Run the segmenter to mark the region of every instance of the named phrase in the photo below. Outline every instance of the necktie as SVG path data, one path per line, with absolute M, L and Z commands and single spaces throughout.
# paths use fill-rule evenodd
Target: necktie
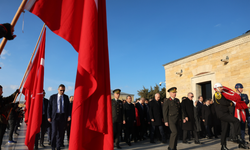
M 59 99 L 60 105 L 60 111 L 58 112 L 62 113 L 62 97 L 61 95 Z

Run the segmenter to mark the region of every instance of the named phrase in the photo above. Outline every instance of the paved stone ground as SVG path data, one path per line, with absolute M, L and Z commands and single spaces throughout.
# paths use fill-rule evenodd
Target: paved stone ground
M 201 139 L 200 141 L 204 144 L 198 145 L 193 143 L 195 142 L 192 141 L 188 141 L 192 144 L 184 144 L 180 141 L 178 141 L 177 149 L 180 150 L 220 150 L 221 146 L 220 143 L 220 139 Z M 122 150 L 167 150 L 168 146 L 168 142 L 167 144 L 163 144 L 158 141 L 157 140 L 155 144 L 151 144 L 147 138 L 146 140 L 135 143 L 131 142 L 132 146 L 128 146 L 125 142 L 121 142 L 120 146 L 122 147 Z M 14 136 L 14 140 L 18 142 L 15 144 L 8 144 L 8 130 L 4 137 L 3 141 L 2 150 L 28 150 L 24 143 L 25 138 L 26 128 L 24 124 L 23 124 L 18 132 L 19 132 L 19 136 L 15 135 Z M 231 142 L 227 142 L 227 146 L 230 150 L 234 150 L 238 149 L 238 144 L 233 143 Z M 51 148 L 48 144 L 47 140 L 46 139 L 44 145 L 47 147 L 43 148 L 39 147 L 39 149 L 44 150 L 51 150 Z M 64 142 L 65 146 L 66 147 L 61 149 L 63 150 L 68 150 L 68 144 L 66 136 Z M 248 135 L 247 134 L 246 139 L 248 139 Z M 47 139 L 47 135 L 45 138 Z

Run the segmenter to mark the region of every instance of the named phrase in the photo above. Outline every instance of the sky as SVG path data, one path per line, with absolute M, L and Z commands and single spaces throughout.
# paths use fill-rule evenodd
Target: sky
M 239 36 L 250 30 L 249 8 L 250 4 L 250 0 L 106 0 L 108 40 L 109 52 L 111 89 L 120 88 L 124 93 L 134 94 L 138 99 L 137 91 L 144 87 L 148 88 L 165 81 L 165 71 L 163 65 L 167 63 L 213 46 Z M 43 25 L 43 22 L 36 16 L 27 11 L 20 16 L 15 28 L 15 33 L 17 36 L 14 40 L 8 41 L 0 57 L 0 84 L 4 87 L 3 92 L 3 96 L 7 96 L 13 93 L 19 87 Z M 53 94 L 57 93 L 57 89 L 60 84 L 66 85 L 66 94 L 70 96 L 74 94 L 74 90 L 77 67 L 77 62 L 78 54 L 69 43 L 52 32 L 47 27 L 47 33 L 45 51 L 45 64 L 44 87 L 47 99 Z M 7 1 L 0 1 L 0 23 L 11 22 L 22 0 L 9 0 Z

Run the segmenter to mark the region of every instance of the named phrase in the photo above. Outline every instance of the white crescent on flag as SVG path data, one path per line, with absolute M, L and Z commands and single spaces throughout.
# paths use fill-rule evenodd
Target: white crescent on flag
M 44 58 L 41 58 L 40 65 L 44 66 Z
M 29 0 L 26 4 L 25 9 L 29 11 L 30 11 L 30 10 L 36 1 L 37 0 Z

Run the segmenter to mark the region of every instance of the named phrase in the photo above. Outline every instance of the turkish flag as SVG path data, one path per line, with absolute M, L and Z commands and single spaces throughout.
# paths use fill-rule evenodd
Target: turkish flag
M 69 150 L 113 150 L 113 133 L 112 114 L 110 90 L 109 59 L 108 54 L 107 29 L 106 16 L 106 4 L 105 0 L 29 0 L 26 6 L 27 10 L 41 18 L 52 31 L 66 40 L 71 43 L 75 50 L 79 53 L 78 58 L 78 63 L 74 97 L 74 101 L 72 113 L 71 132 Z
M 244 123 L 246 120 L 245 108 L 246 109 L 248 109 L 248 107 L 245 102 L 241 100 L 241 96 L 235 92 L 231 89 L 227 87 L 223 86 L 223 89 L 222 94 L 226 99 L 236 102 L 235 109 L 235 117 L 239 119 L 241 122 L 241 119 Z
M 27 117 L 28 119 L 27 125 L 28 124 L 26 133 L 25 142 L 29 150 L 33 150 L 35 141 L 35 138 L 36 134 L 40 132 L 40 128 L 42 121 L 42 113 L 43 97 L 43 93 L 44 73 L 44 68 L 45 48 L 45 43 L 46 29 L 44 29 L 43 36 L 41 40 L 40 45 L 37 51 L 33 64 L 31 68 L 31 72 L 30 72 L 24 85 L 23 90 L 22 92 L 25 93 L 26 104 L 26 108 L 28 103 L 28 107 L 26 113 L 27 111 L 29 112 L 27 116 L 25 116 L 25 118 Z

